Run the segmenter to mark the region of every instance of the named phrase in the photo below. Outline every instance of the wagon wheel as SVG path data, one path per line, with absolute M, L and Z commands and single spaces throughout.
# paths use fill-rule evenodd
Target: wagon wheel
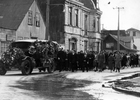
M 21 63 L 21 71 L 23 75 L 26 75 L 31 74 L 31 73 L 33 69 L 31 65 L 31 62 L 30 61 L 26 59 L 26 60 Z
M 49 73 L 53 73 L 55 70 L 55 64 L 53 60 L 50 60 L 50 61 L 47 68 L 48 72 Z
M 5 67 L 3 63 L 1 61 L 0 63 L 0 75 L 5 75 L 7 71 L 4 67 Z

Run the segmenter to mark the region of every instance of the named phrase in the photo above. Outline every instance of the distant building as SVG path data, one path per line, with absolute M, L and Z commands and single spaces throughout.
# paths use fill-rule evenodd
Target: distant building
M 44 20 L 41 13 L 37 3 L 36 0 L 0 0 L 0 35 L 0 55 L 1 53 L 1 52 L 5 51 L 10 42 L 15 40 L 24 39 L 34 38 L 37 39 L 45 39 L 45 25 Z
M 120 36 L 120 40 L 119 44 L 120 46 L 120 50 L 121 52 L 130 53 L 134 53 L 138 52 L 138 51 L 135 45 L 134 46 L 134 42 L 133 37 L 125 36 L 121 37 L 123 36 Z M 103 50 L 110 51 L 116 51 L 117 49 L 117 47 L 118 37 L 115 35 L 110 34 L 106 36 L 103 41 Z
M 118 34 L 118 30 L 102 30 L 102 38 L 104 38 L 108 35 L 111 34 L 112 35 L 116 35 L 117 36 Z M 123 36 L 127 36 L 126 31 L 124 30 L 120 30 L 120 34 L 118 35 Z
M 120 36 L 120 43 L 131 49 L 137 49 L 134 45 L 134 38 L 131 36 Z M 117 40 L 117 36 L 114 35 L 114 36 Z
M 140 38 L 140 30 L 133 28 L 129 28 L 131 29 L 126 30 L 126 34 L 129 36 L 133 36 L 135 38 Z
M 126 32 L 128 36 L 132 36 L 134 39 L 134 43 L 137 47 L 138 50 L 140 50 L 140 30 L 134 28 L 130 28 L 126 30 Z M 138 52 L 139 53 L 140 55 L 140 52 Z

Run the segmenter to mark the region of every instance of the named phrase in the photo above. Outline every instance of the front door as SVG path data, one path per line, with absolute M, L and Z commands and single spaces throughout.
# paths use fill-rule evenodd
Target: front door
M 70 41 L 69 46 L 70 44 L 69 48 L 70 47 L 69 49 L 72 50 L 76 50 L 77 52 L 77 40 L 75 38 L 71 38 L 73 39 L 70 39 L 69 43 Z

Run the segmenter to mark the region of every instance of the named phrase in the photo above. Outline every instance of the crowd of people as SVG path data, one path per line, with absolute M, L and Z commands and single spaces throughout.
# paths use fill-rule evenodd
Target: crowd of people
M 77 52 L 74 50 L 68 51 L 70 50 L 65 51 L 67 50 L 60 49 L 58 52 L 57 57 L 57 70 L 59 70 L 59 72 L 64 71 L 72 71 L 72 72 L 80 70 L 84 72 L 84 71 L 88 71 L 87 72 L 91 70 L 96 71 L 102 72 L 103 71 L 106 69 L 110 70 L 110 72 L 120 72 L 120 69 L 123 69 L 130 66 L 131 67 L 138 67 L 139 65 L 139 56 L 138 54 L 130 53 L 123 53 L 118 51 L 112 52 L 108 52 L 104 51 L 98 52 L 100 53 L 91 51 L 83 52 L 84 51 Z

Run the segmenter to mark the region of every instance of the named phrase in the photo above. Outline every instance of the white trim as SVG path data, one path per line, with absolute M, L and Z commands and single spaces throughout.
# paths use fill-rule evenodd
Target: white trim
M 93 0 L 91 0 L 92 3 L 94 7 L 94 9 L 96 9 L 95 2 L 94 4 Z

